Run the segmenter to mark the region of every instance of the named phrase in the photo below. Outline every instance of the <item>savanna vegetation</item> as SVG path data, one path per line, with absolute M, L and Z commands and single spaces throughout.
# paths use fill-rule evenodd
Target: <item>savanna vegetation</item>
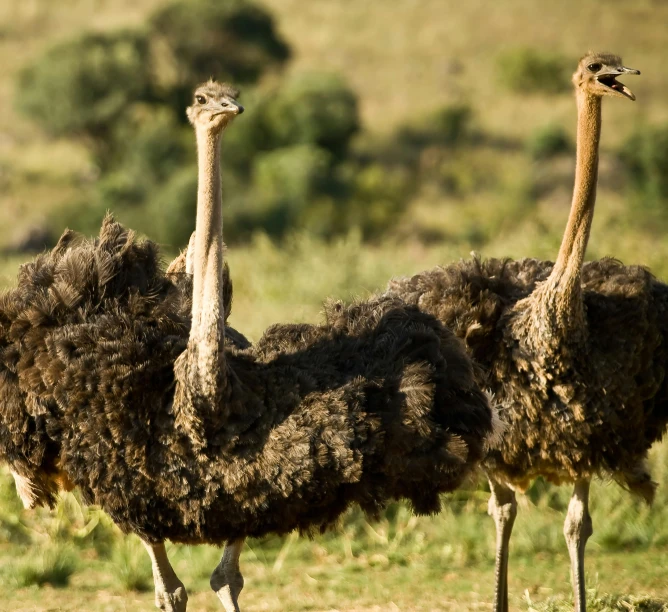
M 367 1 L 233 0 L 5 0 L 0 8 L 0 181 L 0 287 L 10 286 L 28 250 L 48 247 L 66 225 L 93 233 L 106 210 L 164 245 L 166 259 L 184 246 L 194 225 L 195 185 L 194 139 L 183 114 L 193 84 L 212 75 L 239 83 L 246 112 L 227 133 L 224 151 L 225 235 L 235 288 L 233 324 L 254 339 L 273 321 L 314 320 L 325 296 L 348 298 L 381 288 L 389 277 L 413 272 L 478 251 L 484 255 L 551 258 L 556 253 L 569 206 L 573 174 L 575 111 L 568 78 L 579 55 L 589 48 L 613 50 L 644 74 L 628 84 L 639 98 L 635 104 L 618 99 L 605 106 L 597 211 L 588 258 L 610 255 L 650 266 L 657 275 L 668 278 L 668 116 L 664 65 L 668 5 L 648 0 L 626 4 L 568 0 L 552 7 L 526 0 L 493 3 L 422 0 Z M 246 610 L 430 611 L 491 609 L 494 527 L 486 512 L 488 494 L 483 483 L 470 482 L 438 517 L 414 518 L 403 504 L 390 507 L 381 524 L 369 524 L 358 512 L 350 514 L 337 532 L 308 541 L 292 537 L 251 542 L 242 557 L 247 584 L 241 598 Z M 104 515 L 66 494 L 56 511 L 23 512 L 8 473 L 0 473 L 0 575 L 4 589 L 0 610 L 153 610 L 150 567 L 140 543 L 121 536 Z M 653 450 L 652 461 L 660 493 L 650 510 L 610 483 L 597 483 L 592 494 L 594 534 L 587 551 L 591 611 L 668 610 L 668 444 Z M 570 491 L 537 482 L 521 500 L 511 551 L 510 590 L 513 608 L 554 612 L 569 609 L 568 557 L 560 530 Z M 192 609 L 218 610 L 207 580 L 220 551 L 174 547 L 174 567 L 189 589 Z

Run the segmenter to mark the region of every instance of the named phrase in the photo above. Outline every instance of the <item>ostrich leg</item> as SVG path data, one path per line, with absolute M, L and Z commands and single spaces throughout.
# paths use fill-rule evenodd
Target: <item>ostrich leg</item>
M 225 612 L 239 612 L 238 597 L 244 585 L 244 580 L 239 568 L 239 559 L 244 539 L 239 539 L 227 544 L 220 562 L 213 572 L 210 579 L 210 585 L 212 589 L 217 594 L 223 605 Z
M 146 548 L 151 559 L 155 589 L 155 606 L 164 612 L 186 612 L 187 602 L 188 598 L 186 590 L 183 584 L 176 575 L 168 559 L 164 543 L 154 544 L 141 540 Z
M 576 481 L 570 502 L 564 526 L 564 533 L 569 551 L 571 562 L 571 577 L 574 594 L 576 612 L 585 612 L 586 608 L 585 576 L 584 571 L 584 557 L 586 542 L 593 532 L 592 520 L 589 513 L 588 502 L 590 481 L 588 478 Z
M 515 518 L 517 513 L 517 507 L 515 494 L 512 490 L 489 477 L 491 492 L 488 508 L 488 513 L 495 519 L 497 537 L 496 544 L 495 579 L 495 591 L 494 612 L 508 612 L 508 591 L 507 582 L 509 543 Z

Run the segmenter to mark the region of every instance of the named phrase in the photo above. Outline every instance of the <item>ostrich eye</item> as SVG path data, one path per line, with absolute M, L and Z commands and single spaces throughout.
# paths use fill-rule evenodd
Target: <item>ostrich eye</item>
M 200 95 L 196 95 L 195 98 L 196 102 L 200 104 L 204 104 L 206 103 L 206 99 L 204 96 Z
M 598 72 L 601 68 L 603 66 L 599 63 L 592 63 L 587 66 L 588 70 L 592 72 Z
M 222 101 L 221 104 L 222 107 L 229 107 L 229 103 L 226 101 Z

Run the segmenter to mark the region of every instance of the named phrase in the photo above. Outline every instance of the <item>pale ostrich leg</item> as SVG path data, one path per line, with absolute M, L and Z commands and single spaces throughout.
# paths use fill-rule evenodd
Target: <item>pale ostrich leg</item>
M 165 612 L 186 612 L 188 597 L 185 587 L 175 573 L 168 559 L 164 543 L 152 544 L 142 540 L 151 560 L 155 589 L 155 605 L 161 610 Z

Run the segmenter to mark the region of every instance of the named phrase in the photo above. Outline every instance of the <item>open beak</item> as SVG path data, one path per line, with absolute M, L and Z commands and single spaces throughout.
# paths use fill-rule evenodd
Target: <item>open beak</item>
M 639 75 L 640 71 L 635 69 L 624 67 L 624 66 L 611 70 L 604 74 L 597 75 L 596 79 L 603 85 L 628 98 L 634 102 L 636 98 L 632 91 L 621 82 L 617 81 L 616 77 L 623 74 Z

